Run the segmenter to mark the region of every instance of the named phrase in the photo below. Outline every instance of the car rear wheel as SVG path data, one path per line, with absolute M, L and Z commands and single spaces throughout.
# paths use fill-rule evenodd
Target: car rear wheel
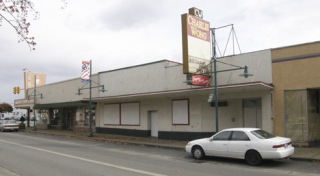
M 198 160 L 200 160 L 204 158 L 205 156 L 205 154 L 203 150 L 200 146 L 197 146 L 193 148 L 192 151 L 193 157 Z
M 261 164 L 262 160 L 261 156 L 260 155 L 257 151 L 251 150 L 247 152 L 245 156 L 245 159 L 248 164 L 251 165 L 255 166 Z

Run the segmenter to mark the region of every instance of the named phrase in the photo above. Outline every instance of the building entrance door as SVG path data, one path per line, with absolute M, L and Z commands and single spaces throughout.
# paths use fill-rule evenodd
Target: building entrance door
M 74 124 L 75 110 L 67 110 L 66 115 L 65 124 L 65 128 L 71 130 L 73 129 Z
M 261 128 L 262 126 L 262 110 L 261 99 L 259 98 L 255 98 L 257 99 L 244 99 L 243 102 L 243 109 L 244 125 L 242 126 L 246 127 Z
M 151 136 L 154 137 L 158 137 L 158 113 L 157 111 L 153 111 L 151 112 L 150 113 L 150 118 L 151 124 L 150 122 L 151 130 Z

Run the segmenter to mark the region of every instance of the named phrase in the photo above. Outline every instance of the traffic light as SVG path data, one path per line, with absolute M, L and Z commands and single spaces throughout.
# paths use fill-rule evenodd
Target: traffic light
M 13 89 L 13 93 L 16 94 L 20 94 L 20 87 L 18 86 L 19 87 L 14 87 Z

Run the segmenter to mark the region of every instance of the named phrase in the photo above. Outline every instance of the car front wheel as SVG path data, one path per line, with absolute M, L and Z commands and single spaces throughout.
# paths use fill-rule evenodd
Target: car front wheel
M 260 155 L 257 151 L 251 150 L 247 152 L 245 156 L 245 159 L 248 164 L 251 165 L 255 166 L 261 164 L 262 160 L 261 156 Z
M 193 148 L 192 151 L 193 157 L 198 160 L 200 160 L 204 158 L 205 156 L 205 154 L 203 150 L 200 146 L 197 146 Z

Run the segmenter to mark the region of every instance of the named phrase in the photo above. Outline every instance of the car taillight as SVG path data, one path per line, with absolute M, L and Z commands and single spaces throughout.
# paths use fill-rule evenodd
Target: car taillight
M 285 147 L 285 148 L 289 145 L 291 145 L 291 142 L 289 142 L 289 143 L 277 145 L 274 145 L 273 148 L 278 148 Z
M 280 144 L 282 145 L 274 145 L 273 148 L 280 148 L 285 146 L 285 144 Z

